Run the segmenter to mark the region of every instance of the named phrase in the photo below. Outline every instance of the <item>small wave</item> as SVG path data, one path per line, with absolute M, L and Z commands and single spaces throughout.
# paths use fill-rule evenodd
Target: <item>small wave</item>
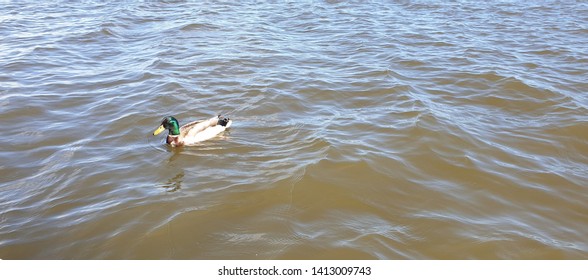
M 184 32 L 201 31 L 209 31 L 216 30 L 219 28 L 215 25 L 206 23 L 191 23 L 183 25 L 179 29 L 179 30 Z
M 122 36 L 111 27 L 109 27 L 103 26 L 98 32 L 87 34 L 91 37 L 96 36 L 98 36 L 103 37 L 101 36 L 116 38 L 122 38 Z

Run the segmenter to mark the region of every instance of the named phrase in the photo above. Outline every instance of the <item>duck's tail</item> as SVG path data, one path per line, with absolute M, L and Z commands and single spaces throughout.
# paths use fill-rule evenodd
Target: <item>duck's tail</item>
M 219 125 L 229 128 L 232 123 L 232 122 L 229 118 L 223 117 L 220 115 L 218 115 L 218 121 L 217 125 Z

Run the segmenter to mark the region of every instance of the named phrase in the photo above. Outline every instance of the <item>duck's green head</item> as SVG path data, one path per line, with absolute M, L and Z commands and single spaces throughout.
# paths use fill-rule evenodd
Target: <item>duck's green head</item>
M 169 131 L 169 135 L 179 135 L 180 133 L 179 125 L 178 121 L 174 117 L 170 116 L 163 118 L 161 125 L 153 132 L 153 135 L 157 135 L 159 134 L 166 129 Z

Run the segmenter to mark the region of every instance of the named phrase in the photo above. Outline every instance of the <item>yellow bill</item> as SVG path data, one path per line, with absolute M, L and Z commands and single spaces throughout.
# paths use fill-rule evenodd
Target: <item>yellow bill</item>
M 160 125 L 153 133 L 153 135 L 157 135 L 161 133 L 161 132 L 165 130 L 164 126 L 162 125 Z

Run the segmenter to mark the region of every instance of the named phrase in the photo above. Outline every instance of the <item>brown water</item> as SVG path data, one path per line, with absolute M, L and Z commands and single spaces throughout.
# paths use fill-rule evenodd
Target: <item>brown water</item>
M 193 1 L 115 1 L 108 3 L 88 1 L 1 1 L 0 12 L 0 259 L 507 259 L 588 259 L 588 3 L 581 1 L 384 1 L 348 3 L 344 1 Z M 163 138 L 150 136 L 165 115 L 175 115 L 181 123 L 210 117 L 221 112 L 235 120 L 230 130 L 200 146 L 173 149 L 165 146 Z

